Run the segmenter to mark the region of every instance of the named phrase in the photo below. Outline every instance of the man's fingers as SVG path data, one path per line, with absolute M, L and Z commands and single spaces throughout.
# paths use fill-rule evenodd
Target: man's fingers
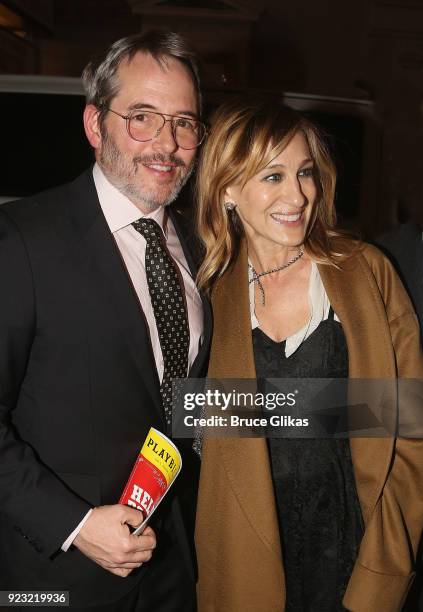
M 142 512 L 130 507 L 122 505 L 121 522 L 129 525 L 135 528 L 139 526 L 144 520 L 144 516 Z
M 130 574 L 132 570 L 131 569 L 119 568 L 104 568 L 106 569 L 113 574 L 124 578 L 128 576 Z
M 136 562 L 138 561 L 143 562 L 150 559 L 151 555 L 156 546 L 156 540 L 155 536 L 137 536 L 129 535 L 122 539 L 119 545 L 119 551 L 115 552 L 112 560 L 118 563 L 131 562 Z
M 125 567 L 134 566 L 137 564 L 141 564 L 150 560 L 153 553 L 153 548 L 147 549 L 143 546 L 139 547 L 138 543 L 128 539 L 128 540 L 122 543 L 119 551 L 115 551 L 107 557 L 103 556 L 102 559 L 102 564 L 111 567 Z M 154 545 L 154 540 L 151 544 Z
M 74 544 L 81 552 L 106 569 L 117 575 L 125 577 L 133 570 L 151 559 L 153 551 L 156 545 L 156 536 L 150 526 L 146 528 L 145 535 L 135 536 L 130 533 L 128 525 L 137 526 L 142 522 L 143 514 L 135 509 L 119 505 L 107 506 L 95 508 L 75 539 Z
M 142 536 L 153 536 L 155 539 L 155 533 L 151 527 L 149 526 L 147 526 L 143 532 Z
M 153 535 L 131 536 L 130 535 L 131 549 L 136 552 L 147 551 L 153 551 L 156 547 L 156 538 L 154 534 Z
M 123 566 L 127 563 L 143 563 L 150 560 L 152 556 L 152 550 L 142 550 L 140 551 L 134 551 L 122 553 L 113 556 L 110 560 L 110 565 Z
M 131 570 L 136 569 L 142 566 L 144 562 L 129 562 L 125 563 L 117 564 L 109 563 L 105 564 L 102 566 L 109 570 L 121 568 L 119 569 L 127 569 Z

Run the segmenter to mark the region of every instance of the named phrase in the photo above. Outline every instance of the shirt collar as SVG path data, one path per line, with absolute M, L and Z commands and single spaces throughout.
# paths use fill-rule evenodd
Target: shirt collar
M 168 214 L 163 206 L 156 210 L 150 213 L 143 213 L 123 194 L 113 185 L 110 182 L 104 174 L 99 165 L 96 162 L 93 169 L 93 177 L 101 208 L 111 232 L 114 233 L 130 225 L 135 221 L 141 218 L 150 218 L 156 221 L 162 229 L 165 235 L 167 235 L 167 222 Z

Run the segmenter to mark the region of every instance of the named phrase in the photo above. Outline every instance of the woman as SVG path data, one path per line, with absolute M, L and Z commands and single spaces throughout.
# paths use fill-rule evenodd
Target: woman
M 334 207 L 335 171 L 329 154 L 315 126 L 281 105 L 240 101 L 229 102 L 218 111 L 202 155 L 198 176 L 198 226 L 205 248 L 205 258 L 199 272 L 199 286 L 211 291 L 215 322 L 209 378 L 324 377 L 393 379 L 423 377 L 423 364 L 415 315 L 408 299 L 390 264 L 375 248 L 351 240 L 336 232 Z M 196 534 L 199 568 L 199 603 L 201 612 L 337 611 L 347 609 L 356 612 L 400 612 L 413 578 L 413 566 L 423 521 L 423 441 L 387 438 L 346 440 L 204 439 Z

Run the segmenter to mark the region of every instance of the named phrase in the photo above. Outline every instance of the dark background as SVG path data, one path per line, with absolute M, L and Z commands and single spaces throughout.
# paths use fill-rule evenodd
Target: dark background
M 306 111 L 328 132 L 339 172 L 337 205 L 343 225 L 357 227 L 370 238 L 406 219 L 412 209 L 421 208 L 423 164 L 422 146 L 423 52 L 423 0 L 305 0 L 298 2 L 283 0 L 19 0 L 0 2 L 0 73 L 78 76 L 89 58 L 104 49 L 117 38 L 153 27 L 165 27 L 180 32 L 188 38 L 201 60 L 207 113 L 231 94 L 251 90 L 262 90 L 274 92 L 296 107 Z M 15 97 L 2 95 L 0 107 L 4 142 L 15 144 L 2 147 L 0 194 L 8 194 L 19 170 L 21 189 L 20 196 L 67 179 L 89 163 L 91 156 L 87 147 L 82 153 L 66 134 L 77 140 L 83 138 L 80 116 L 81 99 L 64 100 L 61 113 L 51 99 L 34 95 L 30 101 L 31 112 L 27 118 L 28 101 L 23 104 Z M 68 129 L 56 129 L 61 123 L 65 111 Z M 48 154 L 53 161 L 46 166 L 45 159 Z

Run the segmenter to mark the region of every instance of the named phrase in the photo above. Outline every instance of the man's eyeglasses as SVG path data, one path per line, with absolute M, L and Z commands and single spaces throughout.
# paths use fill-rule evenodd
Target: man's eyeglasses
M 195 119 L 184 117 L 168 115 L 153 111 L 134 109 L 127 115 L 121 114 L 109 108 L 105 109 L 119 116 L 126 121 L 126 128 L 129 135 L 135 140 L 141 142 L 146 142 L 158 137 L 166 122 L 170 122 L 174 140 L 180 148 L 187 150 L 193 149 L 199 146 L 203 141 L 207 131 L 206 126 L 201 122 Z

